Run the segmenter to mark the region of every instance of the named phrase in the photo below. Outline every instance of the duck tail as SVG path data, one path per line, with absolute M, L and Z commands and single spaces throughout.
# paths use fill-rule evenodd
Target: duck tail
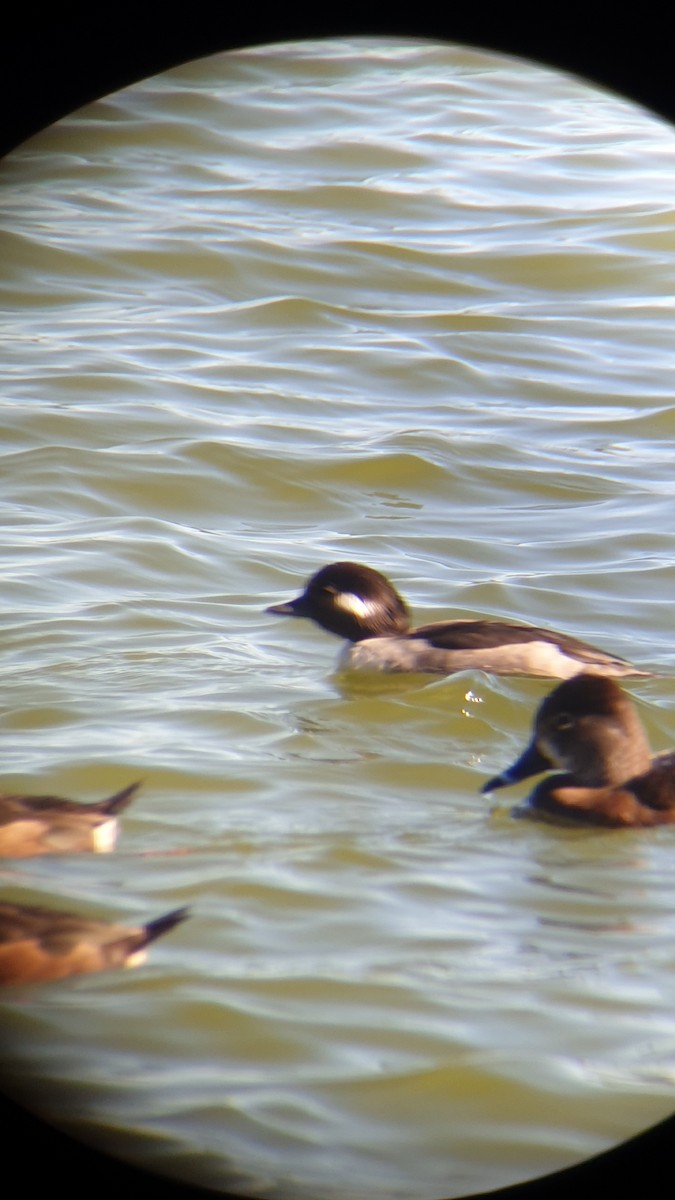
M 190 911 L 188 907 L 183 907 L 172 911 L 144 925 L 144 932 L 143 945 L 147 945 L 169 931 L 189 917 Z
M 114 815 L 124 810 L 130 803 L 143 782 L 139 780 L 127 786 L 104 801 L 99 803 L 98 807 L 107 814 Z

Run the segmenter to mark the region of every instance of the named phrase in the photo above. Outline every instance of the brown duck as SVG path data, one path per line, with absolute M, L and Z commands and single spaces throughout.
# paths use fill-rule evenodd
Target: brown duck
M 490 792 L 552 769 L 560 769 L 537 784 L 528 801 L 530 811 L 612 827 L 641 827 L 675 823 L 675 752 L 653 755 L 633 702 L 611 678 L 581 674 L 560 684 L 543 701 L 536 714 L 531 742 L 515 763 L 483 786 L 482 792 Z
M 111 923 L 49 908 L 0 902 L 0 984 L 32 983 L 60 979 L 72 975 L 139 965 L 145 961 L 147 948 L 154 940 L 171 930 L 188 916 L 188 908 L 178 909 L 145 924 L 134 927 Z
M 140 782 L 135 782 L 105 800 L 87 804 L 58 797 L 0 793 L 0 857 L 27 857 L 40 855 L 86 851 L 107 852 L 114 849 L 118 833 L 118 814 L 128 806 L 140 786 Z

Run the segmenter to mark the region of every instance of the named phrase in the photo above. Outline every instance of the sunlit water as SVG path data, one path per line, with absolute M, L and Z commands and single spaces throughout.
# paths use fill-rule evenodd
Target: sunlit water
M 135 921 L 187 902 L 193 919 L 157 945 L 146 968 L 4 993 L 4 1084 L 50 1119 L 102 1148 L 182 1179 L 278 1199 L 453 1197 L 544 1174 L 599 1152 L 672 1112 L 675 1076 L 675 830 L 617 833 L 561 829 L 512 819 L 517 789 L 496 807 L 478 789 L 522 747 L 545 681 L 466 675 L 359 686 L 332 676 L 339 643 L 314 626 L 265 616 L 264 606 L 293 595 L 318 565 L 347 556 L 385 571 L 408 598 L 418 620 L 489 613 L 561 628 L 663 673 L 630 686 L 656 748 L 675 743 L 673 664 L 675 141 L 670 128 L 619 99 L 533 66 L 454 47 L 352 40 L 250 50 L 197 62 L 99 101 L 37 137 L 2 163 L 4 327 L 0 411 L 3 570 L 0 576 L 3 786 L 92 798 L 143 777 L 116 855 L 3 863 L 3 893 Z

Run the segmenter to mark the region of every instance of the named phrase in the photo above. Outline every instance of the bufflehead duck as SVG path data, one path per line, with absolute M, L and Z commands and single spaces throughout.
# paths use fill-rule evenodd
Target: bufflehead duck
M 144 963 L 148 945 L 188 917 L 187 908 L 175 910 L 143 925 L 133 927 L 115 924 L 49 908 L 0 902 L 0 984 L 31 983 L 59 979 L 72 975 L 123 967 L 133 967 Z
M 349 641 L 338 665 L 343 669 L 448 674 L 467 669 L 479 669 L 490 673 L 539 676 L 566 679 L 583 671 L 616 676 L 648 676 L 652 673 L 638 670 L 630 663 L 569 636 L 528 625 L 499 620 L 455 619 L 412 628 L 407 606 L 387 578 L 372 568 L 352 562 L 336 562 L 317 571 L 298 598 L 266 608 L 267 613 L 311 618 L 324 629 Z
M 491 792 L 542 772 L 560 768 L 562 773 L 552 774 L 538 784 L 527 802 L 533 811 L 604 826 L 637 827 L 675 823 L 675 753 L 668 752 L 653 756 L 633 702 L 612 679 L 596 675 L 581 674 L 557 686 L 544 700 L 536 713 L 532 738 L 526 749 L 513 765 L 484 785 L 482 792 Z
M 49 854 L 86 851 L 107 852 L 114 849 L 118 832 L 118 814 L 127 807 L 140 786 L 140 782 L 135 782 L 107 799 L 87 804 L 52 796 L 36 796 L 17 794 L 0 794 L 0 857 L 25 857 Z

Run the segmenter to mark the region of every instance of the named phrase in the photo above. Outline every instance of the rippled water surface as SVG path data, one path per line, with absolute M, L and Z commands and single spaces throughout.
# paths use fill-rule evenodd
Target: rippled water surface
M 599 1152 L 672 1112 L 675 1075 L 675 831 L 597 832 L 513 820 L 510 794 L 496 808 L 478 789 L 521 748 L 546 681 L 467 675 L 360 685 L 332 674 L 339 643 L 312 625 L 265 616 L 263 607 L 296 594 L 305 576 L 336 557 L 362 560 L 390 575 L 425 622 L 449 613 L 501 615 L 565 629 L 663 674 L 630 685 L 656 748 L 675 743 L 673 664 L 675 145 L 673 130 L 623 101 L 534 66 L 455 47 L 355 40 L 246 50 L 191 64 L 94 103 L 13 153 L 0 167 L 3 210 L 0 647 L 3 786 L 92 798 L 143 777 L 115 855 L 2 863 L 3 893 L 135 921 L 190 903 L 193 919 L 157 945 L 146 968 L 4 993 L 5 1086 L 73 1133 L 143 1165 L 243 1195 L 306 1200 L 457 1196 L 544 1174 Z

